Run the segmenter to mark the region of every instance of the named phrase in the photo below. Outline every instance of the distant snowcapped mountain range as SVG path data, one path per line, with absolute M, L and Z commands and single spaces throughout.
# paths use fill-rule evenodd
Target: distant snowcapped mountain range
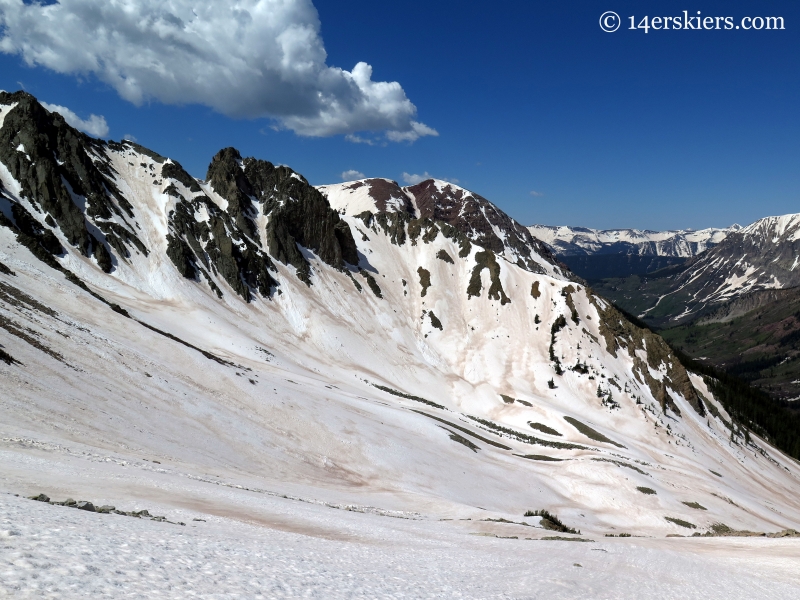
M 621 254 L 647 256 L 692 257 L 719 243 L 730 233 L 742 229 L 739 225 L 735 224 L 727 228 L 709 228 L 698 230 L 691 229 L 660 231 L 629 229 L 618 229 L 602 230 L 580 227 L 536 225 L 527 227 L 531 234 L 546 243 L 557 254 L 565 256 L 611 254 Z

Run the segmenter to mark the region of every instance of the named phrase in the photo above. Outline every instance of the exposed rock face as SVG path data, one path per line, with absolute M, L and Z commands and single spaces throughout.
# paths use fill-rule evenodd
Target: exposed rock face
M 310 285 L 310 266 L 299 246 L 312 250 L 325 262 L 338 269 L 344 269 L 346 263 L 358 265 L 359 257 L 349 227 L 328 204 L 324 197 L 303 178 L 287 167 L 276 167 L 269 162 L 250 158 L 244 160 L 235 148 L 225 148 L 212 159 L 207 175 L 209 186 L 228 203 L 224 210 L 204 195 L 199 185 L 176 163 L 169 163 L 162 168 L 162 176 L 171 178 L 195 194 L 188 199 L 173 185 L 168 192 L 178 198 L 169 220 L 170 228 L 168 255 L 183 276 L 192 279 L 202 276 L 219 296 L 223 294 L 209 274 L 220 275 L 241 296 L 249 301 L 253 290 L 268 298 L 277 282 L 270 273 L 274 268 L 270 255 L 280 262 L 294 266 L 300 279 Z M 259 232 L 257 222 L 260 214 L 267 218 L 264 232 Z M 268 249 L 263 249 L 262 233 Z
M 587 295 L 597 310 L 600 317 L 600 333 L 605 341 L 607 351 L 616 357 L 618 350 L 627 351 L 634 363 L 633 374 L 639 381 L 648 385 L 654 397 L 680 415 L 680 411 L 667 392 L 667 387 L 682 395 L 699 415 L 705 415 L 705 408 L 689 378 L 686 370 L 673 354 L 666 342 L 661 337 L 647 329 L 640 328 L 630 322 L 612 305 L 595 296 L 587 289 Z M 656 379 L 651 373 L 651 369 L 655 372 L 663 372 L 662 379 Z M 642 359 L 641 353 L 646 354 L 646 360 Z
M 128 222 L 133 216 L 132 207 L 116 187 L 110 163 L 105 153 L 106 143 L 89 137 L 68 126 L 61 114 L 48 112 L 30 94 L 19 92 L 12 94 L 0 93 L 0 105 L 15 105 L 5 116 L 0 133 L 0 161 L 21 186 L 21 196 L 28 200 L 33 208 L 44 213 L 49 227 L 60 229 L 67 241 L 86 256 L 94 256 L 105 273 L 113 269 L 113 261 L 104 241 L 116 249 L 122 259 L 129 257 L 128 244 L 141 252 L 148 252 Z M 37 231 L 25 234 L 43 238 L 43 248 L 59 254 L 47 227 L 40 226 Z M 103 234 L 100 239 L 87 228 L 87 216 Z
M 359 261 L 356 245 L 349 227 L 330 207 L 324 197 L 303 178 L 286 167 L 274 168 L 269 162 L 252 160 L 246 163 L 246 171 L 259 174 L 259 182 L 263 185 L 260 198 L 266 212 L 270 217 L 267 226 L 267 238 L 271 254 L 282 262 L 294 265 L 300 274 L 307 272 L 308 263 L 297 248 L 297 244 L 313 250 L 324 262 L 338 269 L 343 269 L 346 263 L 357 265 Z M 270 172 L 269 177 L 265 177 L 265 172 Z
M 212 160 L 207 177 L 214 190 L 228 201 L 228 211 L 238 228 L 252 238 L 257 239 L 253 217 L 255 213 L 253 202 L 259 202 L 263 214 L 267 216 L 266 238 L 270 254 L 282 263 L 294 265 L 301 279 L 310 285 L 310 266 L 297 245 L 313 250 L 325 263 L 342 270 L 346 263 L 357 265 L 359 260 L 355 243 L 349 228 L 331 208 L 323 195 L 298 174 L 284 165 L 277 167 L 266 161 L 249 158 L 243 160 L 237 150 L 229 148 L 221 151 Z
M 161 174 L 164 178 L 176 180 L 187 188 L 191 193 L 200 193 L 202 190 L 195 179 L 188 174 L 178 162 L 170 161 L 162 166 Z
M 209 275 L 209 271 L 220 276 L 241 296 L 247 301 L 251 300 L 251 288 L 257 291 L 264 297 L 270 296 L 273 288 L 277 283 L 269 271 L 274 268 L 270 259 L 253 240 L 245 235 L 237 227 L 232 215 L 222 210 L 206 196 L 202 194 L 190 200 L 181 198 L 175 205 L 175 209 L 170 213 L 167 254 L 181 274 L 186 278 L 195 279 L 201 274 L 218 296 L 222 296 L 222 292 Z M 198 219 L 197 215 L 208 215 L 208 221 Z
M 420 218 L 427 218 L 437 221 L 444 221 L 462 232 L 475 244 L 501 255 L 508 249 L 516 256 L 520 266 L 538 272 L 538 265 L 530 259 L 533 252 L 538 254 L 550 262 L 554 260 L 548 248 L 541 242 L 533 237 L 527 229 L 516 222 L 486 199 L 465 189 L 455 185 L 430 179 L 404 189 L 408 195 L 412 197 Z
M 320 186 L 320 191 L 326 195 L 334 208 L 347 215 L 376 214 L 402 215 L 408 225 L 408 233 L 414 244 L 423 228 L 430 232 L 433 225 L 448 237 L 455 238 L 458 234 L 462 250 L 460 257 L 468 256 L 472 243 L 502 256 L 529 271 L 543 274 L 545 270 L 535 257 L 550 265 L 559 265 L 547 246 L 531 235 L 529 231 L 481 196 L 454 184 L 438 180 L 430 179 L 413 186 L 401 187 L 394 181 L 386 179 L 367 179 L 343 184 Z M 393 237 L 400 246 L 404 237 L 397 232 Z M 390 225 L 397 226 L 397 217 L 391 217 Z M 433 240 L 423 238 L 425 244 Z
M 50 229 L 45 228 L 36 220 L 31 215 L 25 208 L 16 203 L 11 206 L 11 210 L 14 221 L 21 232 L 26 235 L 36 239 L 43 249 L 52 255 L 57 255 L 62 254 L 64 250 L 57 238 Z
M 252 238 L 257 239 L 255 225 L 252 219 L 255 213 L 251 199 L 255 193 L 241 166 L 242 160 L 238 151 L 233 148 L 226 148 L 217 153 L 213 158 L 208 169 L 206 179 L 214 191 L 228 201 L 227 212 L 232 218 L 237 228 Z

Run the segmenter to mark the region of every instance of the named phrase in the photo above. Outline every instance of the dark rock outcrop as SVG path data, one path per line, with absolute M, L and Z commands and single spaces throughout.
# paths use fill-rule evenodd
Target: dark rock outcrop
M 276 167 L 265 161 L 246 159 L 245 172 L 256 185 L 259 199 L 264 207 L 264 212 L 269 215 L 266 234 L 271 254 L 280 261 L 298 267 L 298 274 L 307 273 L 308 263 L 297 248 L 298 244 L 315 252 L 321 260 L 337 269 L 345 269 L 345 263 L 358 266 L 359 260 L 356 244 L 349 227 L 330 206 L 324 196 L 299 175 L 287 167 Z
M 476 263 L 471 276 L 467 291 L 468 298 L 475 296 L 480 296 L 482 286 L 481 281 L 481 273 L 483 269 L 488 269 L 490 274 L 490 287 L 488 291 L 488 298 L 495 300 L 500 300 L 502 306 L 512 301 L 507 296 L 502 286 L 500 279 L 500 266 L 496 259 L 495 254 L 488 250 L 486 250 L 475 254 Z
M 16 276 L 16 273 L 11 269 L 2 263 L 0 261 L 0 274 L 3 274 L 11 276 Z
M 251 289 L 268 298 L 277 282 L 270 273 L 275 271 L 270 255 L 280 262 L 294 266 L 300 279 L 310 285 L 310 265 L 301 248 L 306 248 L 314 252 L 327 264 L 343 270 L 346 263 L 357 265 L 360 260 L 349 227 L 329 205 L 326 199 L 303 178 L 290 169 L 252 158 L 242 159 L 237 149 L 225 148 L 212 159 L 207 175 L 209 186 L 228 203 L 224 211 L 204 195 L 196 195 L 189 199 L 183 197 L 173 185 L 169 193 L 178 199 L 169 217 L 168 256 L 182 275 L 190 279 L 204 278 L 218 295 L 222 294 L 210 274 L 219 275 L 241 296 L 249 302 L 252 298 Z M 168 163 L 162 169 L 162 175 L 178 181 L 191 191 L 203 192 L 200 186 L 176 163 Z M 269 255 L 262 248 L 262 235 L 256 223 L 259 212 L 268 218 L 263 235 L 268 247 Z
M 485 198 L 454 185 L 446 184 L 430 179 L 403 189 L 407 193 L 414 198 L 419 217 L 444 222 L 454 227 L 474 243 L 497 254 L 502 254 L 507 248 L 513 251 L 519 259 L 519 267 L 536 272 L 541 272 L 541 267 L 531 258 L 534 253 L 539 255 L 552 264 L 557 263 L 546 245 L 531 235 L 529 231 L 506 214 Z M 495 227 L 504 234 L 505 239 L 501 239 L 496 232 Z
M 33 96 L 24 92 L 10 94 L 3 92 L 0 96 L 0 105 L 16 105 L 6 114 L 0 133 L 0 160 L 21 187 L 21 194 L 42 217 L 48 227 L 60 229 L 67 241 L 85 256 L 94 256 L 103 270 L 109 273 L 113 267 L 113 261 L 103 240 L 92 234 L 87 225 L 88 216 L 104 234 L 109 244 L 118 249 L 128 242 L 139 249 L 144 248 L 130 225 L 120 239 L 118 231 L 125 228 L 117 224 L 117 233 L 111 228 L 103 228 L 102 223 L 117 217 L 128 226 L 127 219 L 133 217 L 132 207 L 116 187 L 111 162 L 106 153 L 107 143 L 82 134 L 68 125 L 61 114 L 48 112 Z M 42 238 L 41 243 L 50 254 L 60 254 L 55 245 L 52 231 L 41 225 L 32 228 L 30 224 L 17 223 L 24 234 Z
M 173 179 L 181 183 L 192 193 L 200 193 L 202 190 L 195 179 L 188 174 L 178 162 L 171 160 L 162 166 L 161 174 L 162 178 Z
M 169 215 L 169 228 L 167 254 L 181 275 L 189 279 L 198 279 L 201 275 L 217 295 L 221 297 L 222 292 L 208 272 L 221 276 L 237 294 L 249 302 L 252 298 L 251 290 L 256 290 L 262 297 L 269 297 L 277 283 L 270 273 L 274 268 L 272 261 L 254 241 L 237 227 L 233 215 L 222 210 L 204 194 L 189 200 L 181 198 Z M 207 221 L 195 217 L 199 214 L 208 214 Z
M 251 199 L 254 195 L 254 191 L 241 166 L 242 160 L 238 151 L 233 148 L 226 148 L 217 153 L 213 158 L 207 172 L 206 178 L 212 189 L 228 202 L 227 211 L 238 228 L 254 240 L 258 240 L 255 225 L 252 219 L 255 213 Z
M 606 343 L 606 350 L 616 358 L 618 350 L 626 351 L 633 361 L 633 374 L 640 383 L 647 384 L 654 398 L 664 406 L 669 408 L 680 416 L 680 411 L 667 392 L 667 387 L 682 395 L 699 415 L 705 416 L 705 406 L 689 378 L 687 371 L 661 336 L 647 329 L 641 328 L 628 321 L 626 317 L 612 305 L 597 297 L 587 289 L 587 296 L 598 312 L 600 326 L 599 331 Z M 658 372 L 663 366 L 666 370 L 663 380 L 658 380 L 651 375 L 651 369 Z M 636 352 L 643 350 L 646 354 L 646 362 Z

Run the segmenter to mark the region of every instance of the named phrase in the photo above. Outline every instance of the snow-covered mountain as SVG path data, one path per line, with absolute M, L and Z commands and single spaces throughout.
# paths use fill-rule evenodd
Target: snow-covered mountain
M 547 247 L 531 235 L 529 231 L 481 196 L 454 184 L 442 180 L 428 179 L 413 186 L 401 187 L 393 180 L 374 178 L 337 184 L 320 186 L 319 190 L 326 195 L 334 208 L 344 215 L 356 215 L 366 212 L 385 212 L 396 214 L 405 220 L 418 219 L 444 222 L 465 235 L 468 240 L 501 256 L 524 269 L 539 273 L 546 273 L 549 268 L 563 274 Z
M 531 234 L 549 245 L 556 254 L 566 256 L 608 254 L 620 254 L 649 256 L 692 257 L 720 243 L 728 234 L 739 230 L 741 226 L 735 225 L 722 229 L 717 228 L 658 231 L 627 229 L 600 230 L 580 227 L 535 225 L 528 227 Z
M 225 149 L 213 157 L 205 180 L 194 180 L 177 162 L 129 142 L 103 142 L 79 133 L 27 94 L 1 94 L 0 99 L 0 346 L 2 486 L 13 493 L 93 494 L 118 505 L 150 496 L 180 514 L 238 515 L 257 494 L 329 508 L 422 520 L 474 519 L 451 525 L 471 533 L 521 520 L 527 509 L 548 509 L 574 528 L 597 535 L 626 532 L 660 536 L 710 530 L 719 522 L 738 530 L 776 531 L 799 524 L 798 465 L 756 435 L 745 435 L 699 376 L 688 373 L 659 336 L 631 324 L 614 307 L 569 277 L 540 242 L 484 198 L 452 184 L 431 180 L 406 188 L 384 179 L 313 188 L 298 172 Z M 546 520 L 529 516 L 522 529 L 534 538 L 545 533 Z M 298 527 L 274 517 L 248 515 L 243 521 Z
M 715 302 L 728 299 L 749 291 L 769 289 L 784 289 L 800 285 L 800 271 L 797 267 L 800 261 L 800 213 L 761 219 L 730 235 L 720 245 L 693 261 L 679 279 L 680 285 L 691 285 L 697 288 L 692 295 L 693 300 Z
M 716 246 L 688 261 L 668 276 L 646 285 L 652 287 L 653 302 L 642 315 L 661 325 L 685 323 L 719 307 L 722 303 L 742 299 L 750 293 L 766 290 L 795 288 L 800 285 L 800 213 L 780 216 L 763 218 L 730 234 Z

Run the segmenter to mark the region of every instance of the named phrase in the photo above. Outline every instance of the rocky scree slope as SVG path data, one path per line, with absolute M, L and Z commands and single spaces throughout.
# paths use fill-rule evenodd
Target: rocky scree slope
M 80 135 L 26 94 L 0 94 L 1 182 L 0 219 L 0 377 L 10 394 L 0 406 L 3 446 L 13 454 L 46 447 L 78 457 L 77 445 L 90 447 L 85 456 L 112 453 L 121 464 L 144 454 L 168 461 L 184 476 L 204 480 L 219 468 L 252 487 L 313 489 L 313 496 L 336 497 L 401 510 L 467 515 L 480 511 L 511 518 L 533 507 L 552 509 L 578 529 L 604 531 L 621 526 L 653 534 L 686 533 L 684 522 L 703 529 L 720 520 L 738 529 L 781 530 L 800 520 L 796 496 L 797 467 L 765 442 L 730 429 L 731 420 L 700 377 L 687 372 L 659 336 L 635 326 L 603 299 L 567 275 L 544 247 L 487 200 L 437 180 L 404 189 L 386 180 L 314 188 L 296 172 L 225 149 L 213 158 L 205 180 L 195 180 L 174 161 L 131 143 L 104 142 Z M 59 477 L 46 461 L 37 480 Z M 701 514 L 685 503 L 699 501 L 710 510 Z M 766 488 L 780 513 L 764 504 Z

